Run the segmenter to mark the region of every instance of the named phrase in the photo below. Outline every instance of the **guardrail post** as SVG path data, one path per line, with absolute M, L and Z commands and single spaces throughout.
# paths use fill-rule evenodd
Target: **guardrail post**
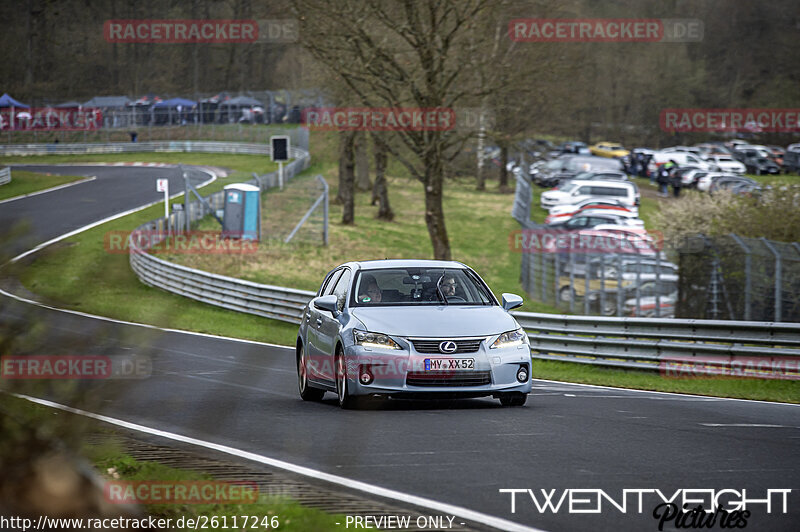
M 321 175 L 318 175 L 317 177 L 323 185 L 323 193 L 324 197 L 323 204 L 323 243 L 326 247 L 328 245 L 329 215 L 329 187 L 327 183 Z
M 576 292 L 574 288 L 575 284 L 574 282 L 575 270 L 575 257 L 573 252 L 569 249 L 570 271 L 570 296 L 569 307 L 570 313 L 574 313 L 574 306 L 575 302 Z
M 545 253 L 539 253 L 540 261 L 541 282 L 542 294 L 542 301 L 546 303 L 546 279 L 547 271 L 545 267 Z
M 751 282 L 752 284 L 751 275 L 751 250 L 738 235 L 731 233 L 730 235 L 735 242 L 742 248 L 745 253 L 745 290 L 744 319 L 749 321 L 751 318 Z
M 622 318 L 623 306 L 623 292 L 624 288 L 622 282 L 622 256 L 619 252 L 616 256 L 617 270 L 617 316 Z
M 764 237 L 759 238 L 773 254 L 775 257 L 775 277 L 774 292 L 775 302 L 774 306 L 775 310 L 775 322 L 781 322 L 782 300 L 782 289 L 781 255 L 769 241 Z
M 606 294 L 605 279 L 605 255 L 600 255 L 600 268 L 599 272 L 600 282 L 599 315 L 605 315 Z
M 592 255 L 587 255 L 587 267 L 584 273 L 584 314 L 586 315 L 590 314 L 590 272 L 589 263 L 588 259 L 590 259 Z
M 554 251 L 553 255 L 554 269 L 554 299 L 556 308 L 559 304 L 560 267 L 558 253 Z
M 636 256 L 636 285 L 635 289 L 636 305 L 636 316 L 641 318 L 641 292 L 640 288 L 641 284 L 641 259 L 639 253 Z
M 656 264 L 655 287 L 655 317 L 660 319 L 661 315 L 660 302 L 661 304 L 660 291 L 661 262 L 661 259 L 660 251 L 656 251 Z

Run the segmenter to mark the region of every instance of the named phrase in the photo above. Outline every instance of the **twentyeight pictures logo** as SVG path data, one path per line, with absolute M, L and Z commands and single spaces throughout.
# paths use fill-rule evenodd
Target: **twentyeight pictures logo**
M 697 19 L 629 19 L 625 18 L 603 19 L 598 18 L 560 19 L 528 18 L 524 19 L 514 19 L 509 22 L 508 33 L 510 40 L 518 42 L 698 42 L 703 40 L 704 28 L 703 22 Z
M 106 20 L 103 30 L 105 41 L 112 43 L 158 43 L 162 44 L 185 43 L 254 43 L 258 42 L 287 43 L 297 42 L 299 38 L 299 26 L 296 20 L 290 19 L 258 20 L 174 20 L 140 19 L 136 20 Z

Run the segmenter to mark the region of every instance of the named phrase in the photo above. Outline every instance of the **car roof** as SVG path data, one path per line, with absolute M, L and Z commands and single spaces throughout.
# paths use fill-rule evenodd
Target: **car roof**
M 353 266 L 357 269 L 368 270 L 395 268 L 440 268 L 463 269 L 467 268 L 465 264 L 455 261 L 449 261 L 418 259 L 381 259 L 377 260 L 371 260 L 346 263 Z

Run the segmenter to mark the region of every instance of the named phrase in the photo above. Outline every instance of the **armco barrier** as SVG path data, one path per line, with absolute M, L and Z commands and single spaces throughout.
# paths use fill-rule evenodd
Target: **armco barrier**
M 519 312 L 514 315 L 530 337 L 532 357 L 539 359 L 563 361 L 622 368 L 658 370 L 663 369 L 662 362 L 670 360 L 696 360 L 698 364 L 709 359 L 721 362 L 738 358 L 770 358 L 793 359 L 800 364 L 800 324 L 738 321 L 640 318 L 615 318 L 588 316 L 557 315 Z
M 61 155 L 84 154 L 131 153 L 140 152 L 190 152 L 265 155 L 270 155 L 270 146 L 266 144 L 206 141 L 154 141 L 150 142 L 87 143 L 65 144 L 12 144 L 0 145 L 0 155 Z
M 0 185 L 6 184 L 10 182 L 11 180 L 11 174 L 9 166 L 4 168 L 0 169 Z

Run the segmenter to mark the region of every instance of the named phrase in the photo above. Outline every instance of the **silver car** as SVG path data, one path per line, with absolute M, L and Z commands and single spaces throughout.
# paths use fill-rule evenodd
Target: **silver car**
M 501 305 L 483 281 L 472 269 L 458 262 L 425 260 L 380 260 L 342 264 L 326 276 L 317 294 L 304 309 L 296 346 L 297 370 L 300 395 L 304 400 L 320 401 L 327 390 L 336 393 L 341 408 L 355 408 L 366 398 L 402 396 L 426 398 L 494 396 L 505 406 L 523 406 L 532 387 L 530 347 L 527 335 L 508 310 L 522 305 L 522 297 L 503 293 Z

